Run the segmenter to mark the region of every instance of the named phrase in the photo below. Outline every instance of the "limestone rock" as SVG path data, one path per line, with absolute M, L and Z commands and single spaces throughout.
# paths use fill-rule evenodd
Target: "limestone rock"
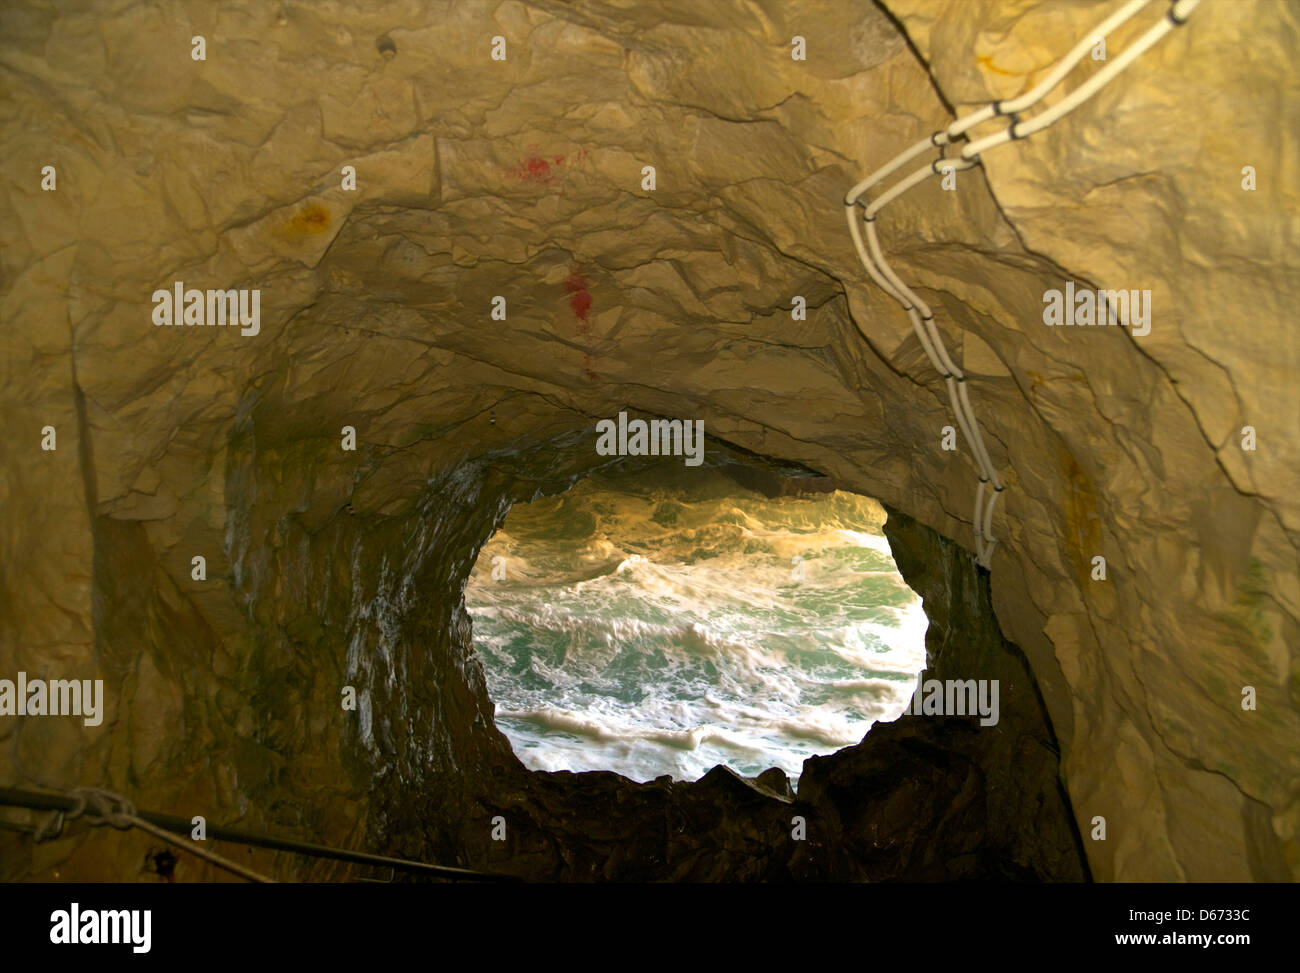
M 950 407 L 901 310 L 864 276 L 843 222 L 843 193 L 869 171 L 971 106 L 1022 91 L 1112 6 L 1042 0 L 885 0 L 884 6 L 805 0 L 781 3 L 413 2 L 141 7 L 122 0 L 72 7 L 17 0 L 0 11 L 1 124 L 8 163 L 0 177 L 0 355 L 7 434 L 0 443 L 0 678 L 24 672 L 105 679 L 107 718 L 97 727 L 0 717 L 0 777 L 17 783 L 126 789 L 141 807 L 432 860 L 575 878 L 1082 876 L 1074 833 L 1095 879 L 1300 879 L 1300 411 L 1297 295 L 1295 7 L 1271 2 L 1208 3 L 1089 103 L 1034 138 L 991 151 L 951 194 L 929 184 L 889 208 L 879 226 L 895 270 L 933 304 L 944 339 L 972 373 L 971 393 L 994 463 L 1007 479 L 987 596 L 970 564 L 972 460 L 938 448 Z M 561 489 L 597 466 L 592 421 L 623 410 L 703 420 L 709 442 L 825 475 L 900 512 L 891 536 L 906 575 L 986 621 L 968 638 L 930 602 L 935 672 L 1002 666 L 1024 719 L 997 738 L 934 726 L 877 728 L 862 749 L 812 762 L 798 797 L 815 839 L 790 842 L 791 804 L 723 777 L 688 785 L 526 774 L 496 730 L 461 593 L 476 552 L 513 502 Z M 90 835 L 50 852 L 3 833 L 4 877 L 137 878 L 147 841 Z M 1042 294 L 1066 281 L 1153 291 L 1152 332 L 1044 327 Z M 151 324 L 151 294 L 178 281 L 195 288 L 261 290 L 261 332 Z M 1041 841 L 1016 847 L 1013 793 L 1058 818 Z M 902 823 L 912 800 L 944 830 L 928 851 Z M 339 877 L 336 865 L 265 857 L 280 877 Z M 904 537 L 912 520 L 951 546 Z M 489 839 L 494 814 L 507 817 L 508 842 Z M 1106 842 L 1087 838 L 1095 815 L 1108 819 Z M 879 851 L 872 821 L 889 824 L 890 849 Z M 207 60 L 190 59 L 192 36 L 205 36 Z M 357 689 L 358 710 L 340 708 L 343 686 Z M 1093 557 L 1107 558 L 1107 581 L 1091 580 Z M 45 425 L 57 428 L 57 450 L 39 447 Z M 1033 778 L 1003 789 L 1026 758 Z M 179 878 L 211 874 L 182 861 Z

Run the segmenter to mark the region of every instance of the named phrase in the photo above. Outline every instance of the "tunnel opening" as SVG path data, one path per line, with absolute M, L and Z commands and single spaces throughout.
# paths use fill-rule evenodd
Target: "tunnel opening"
M 612 771 L 639 783 L 665 777 L 693 782 L 720 764 L 750 779 L 776 767 L 796 786 L 805 759 L 855 745 L 877 721 L 892 722 L 904 711 L 926 659 L 926 619 L 920 599 L 901 577 L 881 528 L 887 516 L 878 503 L 825 477 L 793 476 L 729 461 L 699 470 L 674 466 L 605 470 L 585 477 L 564 493 L 516 505 L 479 553 L 464 594 L 497 725 L 527 768 L 545 771 Z

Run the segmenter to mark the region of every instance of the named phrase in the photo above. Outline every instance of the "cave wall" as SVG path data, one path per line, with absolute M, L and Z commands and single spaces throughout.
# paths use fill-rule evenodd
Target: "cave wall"
M 917 2 L 668 3 L 615 11 L 599 3 L 93 5 L 8 4 L 0 14 L 0 122 L 11 163 L 0 177 L 4 406 L 0 672 L 106 679 L 104 723 L 0 718 L 3 777 L 32 784 L 113 786 L 150 808 L 437 856 L 491 857 L 460 823 L 487 810 L 469 782 L 501 774 L 498 807 L 539 799 L 557 828 L 567 814 L 519 784 L 471 657 L 460 592 L 477 548 L 511 500 L 578 475 L 594 461 L 584 430 L 622 408 L 705 421 L 706 436 L 829 474 L 968 550 L 972 462 L 938 448 L 948 404 L 901 311 L 863 277 L 842 220 L 845 188 L 966 106 L 1021 90 L 1113 4 Z M 1018 695 L 1042 701 L 1047 721 L 1023 735 L 1036 759 L 1054 744 L 1091 875 L 1106 880 L 1294 879 L 1300 872 L 1300 662 L 1297 655 L 1297 337 L 1283 322 L 1296 296 L 1295 238 L 1295 8 L 1263 0 L 1204 8 L 1090 103 L 1034 139 L 994 151 L 949 194 L 929 185 L 888 210 L 881 236 L 897 271 L 924 295 L 964 369 L 994 462 L 1007 481 L 988 596 L 1004 631 L 1033 669 Z M 1040 296 L 1065 280 L 1154 290 L 1152 334 L 1044 328 Z M 152 326 L 150 294 L 178 279 L 197 287 L 262 289 L 261 333 Z M 117 878 L 140 871 L 141 839 L 113 834 L 71 838 L 5 857 L 21 875 Z M 256 853 L 248 859 L 289 878 L 351 874 Z M 339 682 L 365 687 L 357 714 L 339 711 Z M 539 846 L 526 854 L 539 874 L 565 855 Z M 1057 848 L 1028 869 L 1046 875 L 1067 856 Z M 1240 190 L 1244 164 L 1259 168 L 1259 191 Z M 1256 426 L 1260 449 L 1241 451 L 1239 429 Z M 508 38 L 508 61 L 490 60 L 491 36 Z M 208 60 L 190 60 L 192 35 L 207 36 Z M 357 191 L 340 189 L 341 166 L 357 166 Z M 807 38 L 808 61 L 790 59 L 792 35 Z M 39 189 L 45 164 L 57 166 L 57 191 Z M 358 450 L 340 450 L 342 426 L 357 428 Z M 808 321 L 791 320 L 793 295 L 807 298 Z M 1108 558 L 1108 581 L 1090 579 L 1095 555 Z M 508 298 L 508 320 L 490 318 L 493 296 Z M 1108 819 L 1107 841 L 1088 838 L 1096 815 Z M 190 578 L 195 554 L 208 558 L 207 581 Z M 57 450 L 39 448 L 44 425 L 57 427 Z M 1244 685 L 1257 688 L 1258 710 L 1240 708 Z M 640 188 L 645 164 L 657 166 L 657 189 Z
M 984 160 L 988 189 L 1025 250 L 1061 281 L 1152 289 L 1153 322 L 1148 336 L 1072 334 L 1039 326 L 1038 286 L 1027 303 L 1008 281 L 991 302 L 965 285 L 954 288 L 976 315 L 1001 303 L 1022 326 L 1012 342 L 992 342 L 1024 393 L 1019 407 L 1045 419 L 1056 447 L 1008 454 L 1023 497 L 1054 504 L 1055 536 L 1035 538 L 1023 505 L 1007 524 L 1021 552 L 997 565 L 994 602 L 1005 630 L 1031 654 L 1065 744 L 1067 778 L 1082 829 L 1093 815 L 1105 815 L 1111 835 L 1089 848 L 1098 877 L 1186 880 L 1283 880 L 1299 877 L 1300 771 L 1296 718 L 1300 695 L 1296 577 L 1300 474 L 1294 447 L 1300 428 L 1300 337 L 1288 321 L 1297 286 L 1290 249 L 1296 226 L 1285 214 L 1297 199 L 1294 78 L 1267 83 L 1268 63 L 1294 56 L 1296 8 L 1264 1 L 1257 4 L 1207 4 L 1065 123 Z M 1081 37 L 1114 6 L 901 0 L 890 4 L 941 91 L 958 113 L 1025 89 L 1061 49 L 1055 37 Z M 945 290 L 955 271 L 940 255 L 917 255 L 912 278 Z M 1152 10 L 1109 38 L 1111 58 L 1163 12 Z M 1108 583 L 1092 583 L 1086 564 L 1098 553 L 1107 557 Z M 1243 450 L 1245 426 L 1272 439 L 1274 446 Z M 1243 190 L 1244 166 L 1270 177 L 1256 192 Z M 1241 692 L 1249 685 L 1259 693 L 1259 710 L 1244 711 Z M 1031 483 L 1055 464 L 1054 484 Z
M 1016 685 L 1032 679 L 1019 649 L 1004 640 L 992 615 L 987 578 L 964 549 L 897 511 L 890 511 L 889 540 L 931 617 L 929 677 L 998 678 L 1007 689 L 998 725 L 984 731 L 959 718 L 906 717 L 876 727 L 862 744 L 807 763 L 797 798 L 780 771 L 750 781 L 720 767 L 699 781 L 635 784 L 613 773 L 539 773 L 524 769 L 495 725 L 464 602 L 465 583 L 479 549 L 514 503 L 561 491 L 592 469 L 635 461 L 598 459 L 580 416 L 553 415 L 523 441 L 488 426 L 459 434 L 468 451 L 430 440 L 397 452 L 338 509 L 335 488 L 351 479 L 350 464 L 300 450 L 289 405 L 270 389 L 234 433 L 224 480 L 235 510 L 222 532 L 234 589 L 247 623 L 242 645 L 216 636 L 159 567 L 160 553 L 137 525 L 104 516 L 95 524 L 102 606 L 96 634 L 124 689 L 105 735 L 88 754 L 70 747 L 77 771 L 45 763 L 49 744 L 26 729 L 12 743 L 33 760 L 16 766 L 22 783 L 59 787 L 84 782 L 129 793 L 143 806 L 269 832 L 511 874 L 535 881 L 800 881 L 1081 880 L 1088 870 L 1059 777 L 1059 756 L 1042 699 Z M 147 856 L 160 848 L 150 836 L 69 827 L 59 840 L 39 843 L 5 832 L 5 878 L 118 880 L 151 875 Z M 221 852 L 282 880 L 393 879 L 384 872 L 221 844 Z M 782 478 L 757 458 L 715 447 L 708 459 L 770 486 Z M 183 855 L 171 874 L 178 880 L 224 880 L 227 874 Z M 360 707 L 344 713 L 337 698 L 342 685 L 356 687 Z M 506 841 L 491 838 L 497 819 L 506 823 Z M 107 767 L 87 770 L 97 752 L 107 754 Z

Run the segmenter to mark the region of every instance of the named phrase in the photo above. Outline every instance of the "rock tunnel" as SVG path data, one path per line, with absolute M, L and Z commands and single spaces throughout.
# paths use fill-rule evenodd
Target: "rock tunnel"
M 844 224 L 844 192 L 868 172 L 973 106 L 1020 93 L 1115 4 L 985 0 L 718 2 L 240 3 L 212 6 L 6 4 L 0 18 L 3 133 L 4 494 L 0 677 L 103 679 L 102 721 L 0 715 L 0 775 L 13 787 L 107 787 L 146 807 L 328 844 L 547 881 L 780 880 L 1293 881 L 1300 877 L 1300 492 L 1296 249 L 1296 8 L 1276 2 L 1209 3 L 1064 121 L 895 202 L 879 229 L 894 266 L 923 295 L 968 383 L 990 455 L 1005 481 L 990 566 L 977 564 L 969 503 L 975 468 L 966 444 L 943 448 L 950 404 L 901 308 L 866 277 Z M 766 478 L 817 476 L 882 502 L 898 570 L 925 602 L 929 677 L 999 679 L 1003 718 L 991 729 L 956 716 L 906 716 L 805 767 L 795 794 L 782 775 L 745 778 L 723 766 L 692 782 L 525 770 L 496 726 L 463 595 L 478 552 L 514 504 L 560 493 L 592 472 L 627 465 L 595 450 L 596 422 L 620 414 L 702 420 L 710 458 Z M 73 828 L 53 841 L 0 830 L 4 880 L 148 881 L 149 835 Z M 1044 326 L 1044 295 L 1065 285 L 1150 291 L 1150 330 Z M 182 324 L 189 290 L 259 292 L 258 328 Z M 241 848 L 239 860 L 281 880 L 348 880 L 359 867 Z M 182 855 L 176 878 L 209 881 L 225 874 Z M 176 288 L 175 324 L 160 326 L 156 294 Z

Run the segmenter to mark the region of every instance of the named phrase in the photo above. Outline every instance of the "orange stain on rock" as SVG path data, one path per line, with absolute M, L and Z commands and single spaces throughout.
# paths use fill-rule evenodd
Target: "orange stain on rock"
M 1014 77 L 1019 76 L 1019 72 L 1008 71 L 1000 68 L 995 65 L 991 56 L 978 56 L 977 63 L 994 73 L 1005 76 Z
M 331 221 L 330 213 L 326 208 L 318 204 L 311 204 L 291 218 L 282 228 L 285 235 L 291 237 L 299 237 L 320 234 L 329 228 Z
M 1065 522 L 1065 540 L 1067 549 L 1074 563 L 1080 584 L 1086 588 L 1091 575 L 1091 558 L 1100 552 L 1102 540 L 1096 495 L 1090 478 L 1074 457 L 1063 447 L 1059 447 L 1062 474 L 1066 489 L 1062 505 Z

